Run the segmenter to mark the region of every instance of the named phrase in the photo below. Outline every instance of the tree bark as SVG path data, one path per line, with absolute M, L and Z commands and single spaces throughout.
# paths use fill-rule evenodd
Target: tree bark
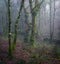
M 30 8 L 32 19 L 32 26 L 30 39 L 30 42 L 33 46 L 34 42 L 35 36 L 34 37 L 36 30 L 36 17 L 41 5 L 42 4 L 44 0 L 42 0 L 38 5 L 38 1 L 36 0 L 35 1 L 35 5 L 33 9 L 32 0 L 29 0 Z
M 12 58 L 12 54 L 11 43 L 11 18 L 10 7 L 10 0 L 8 0 L 8 22 L 9 20 L 8 25 L 8 35 L 9 47 L 9 58 Z
M 22 9 L 24 6 L 24 0 L 22 0 L 21 5 L 19 10 L 18 15 L 15 22 L 15 27 L 14 34 L 14 38 L 12 46 L 13 51 L 14 50 L 16 46 L 17 37 L 18 29 L 18 25 L 21 14 Z

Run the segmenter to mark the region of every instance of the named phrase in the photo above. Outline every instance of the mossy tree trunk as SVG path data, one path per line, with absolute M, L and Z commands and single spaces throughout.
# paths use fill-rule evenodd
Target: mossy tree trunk
M 9 58 L 12 58 L 12 54 L 11 43 L 11 18 L 10 7 L 10 0 L 8 0 L 8 35 L 9 47 Z
M 30 41 L 32 45 L 34 44 L 35 36 L 34 37 L 36 29 L 35 27 L 36 27 L 35 21 L 36 17 L 34 15 L 32 19 L 33 23 L 32 21 L 32 27 L 31 32 Z
M 44 0 L 43 0 L 39 3 L 38 4 L 38 0 L 35 0 L 35 6 L 33 8 L 32 0 L 29 0 L 30 8 L 32 19 L 32 26 L 30 39 L 30 42 L 33 46 L 34 42 L 35 36 L 34 37 L 36 30 L 36 17 L 41 5 L 42 4 Z
M 14 33 L 14 37 L 12 47 L 13 51 L 14 50 L 16 46 L 17 37 L 18 29 L 18 25 L 21 14 L 21 12 L 24 6 L 24 0 L 22 0 L 21 5 L 19 10 L 18 15 L 15 22 L 15 26 Z

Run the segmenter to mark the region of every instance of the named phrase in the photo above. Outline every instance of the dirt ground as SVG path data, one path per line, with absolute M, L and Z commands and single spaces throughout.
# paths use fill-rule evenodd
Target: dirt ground
M 0 41 L 0 64 L 19 64 L 15 62 L 19 61 L 18 60 L 22 58 L 23 59 L 28 62 L 24 63 L 24 64 L 28 64 L 29 57 L 30 55 L 27 51 L 23 50 L 23 46 L 24 47 L 22 44 L 18 43 L 17 42 L 16 49 L 13 53 L 14 57 L 12 60 L 9 60 L 8 55 L 8 42 L 4 41 Z M 60 60 L 54 59 L 50 59 L 52 60 L 42 60 L 37 64 L 60 64 Z M 36 64 L 36 63 L 35 62 L 35 64 Z

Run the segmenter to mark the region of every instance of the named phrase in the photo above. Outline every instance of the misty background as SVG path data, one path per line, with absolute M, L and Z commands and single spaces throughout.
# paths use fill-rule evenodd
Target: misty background
M 45 0 L 41 6 L 40 5 L 40 10 L 37 15 L 36 22 L 36 30 L 37 36 L 39 33 L 39 38 L 41 39 L 48 38 L 49 40 L 50 36 L 50 20 L 51 22 L 51 32 L 54 31 L 53 38 L 53 39 L 60 40 L 60 7 L 59 3 L 60 5 L 60 0 L 55 0 L 55 9 L 54 6 L 54 0 L 51 0 L 51 15 L 50 12 L 50 0 Z M 30 23 L 31 25 L 31 16 L 30 11 L 29 4 L 28 0 L 25 0 L 24 7 L 22 11 L 20 21 L 18 27 L 18 36 L 21 37 L 21 35 L 23 39 L 25 37 L 27 33 L 26 33 L 29 28 L 30 28 L 28 24 Z M 7 28 L 8 30 L 8 22 L 7 7 L 7 0 L 0 0 L 0 35 L 2 36 L 6 36 L 8 31 Z M 18 14 L 19 8 L 21 2 L 20 1 L 22 0 L 11 0 L 11 9 L 10 7 L 11 11 L 11 18 L 12 22 L 11 27 L 12 28 L 11 32 L 14 33 L 14 28 L 15 20 Z M 53 27 L 53 20 L 54 22 L 54 30 Z M 27 16 L 26 14 L 27 12 Z M 34 2 L 33 3 L 34 5 Z

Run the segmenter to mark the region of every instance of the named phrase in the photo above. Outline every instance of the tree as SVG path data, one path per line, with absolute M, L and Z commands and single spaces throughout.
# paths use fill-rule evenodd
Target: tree
M 9 47 L 9 58 L 12 58 L 12 54 L 11 43 L 11 18 L 10 7 L 10 0 L 8 0 L 8 35 Z
M 29 42 L 29 38 L 30 34 L 28 33 L 30 33 L 31 25 L 29 22 L 28 16 L 29 18 L 29 13 L 28 13 L 26 8 L 24 6 L 24 10 L 25 16 L 24 14 L 25 18 L 25 22 L 28 28 L 25 30 L 24 38 L 24 42 L 27 43 Z
M 52 20 L 51 15 L 51 5 L 52 1 L 50 0 L 50 44 L 52 41 L 52 32 L 51 25 L 52 21 L 51 23 Z
M 14 33 L 14 37 L 12 47 L 13 51 L 14 50 L 16 46 L 16 43 L 18 31 L 18 25 L 21 14 L 21 12 L 24 6 L 24 0 L 22 0 L 21 5 L 19 10 L 18 15 L 15 22 L 15 26 Z
M 53 27 L 52 35 L 52 39 L 55 39 L 53 38 L 54 34 L 54 27 L 55 15 L 55 10 L 56 12 L 55 5 L 55 0 L 54 1 L 54 5 L 53 3 L 54 9 L 54 10 L 53 14 L 54 12 L 53 17 L 53 25 L 52 29 Z
M 51 7 L 52 3 L 51 5 L 52 1 L 53 0 L 50 0 L 50 42 L 51 44 L 53 39 L 54 33 L 54 27 L 55 15 L 55 0 L 53 2 L 54 9 L 53 16 L 53 21 L 51 17 L 52 15 L 52 5 Z
M 36 30 L 35 27 L 36 29 L 36 17 L 41 5 L 42 4 L 44 0 L 42 0 L 39 4 L 37 0 L 35 0 L 35 6 L 33 8 L 33 5 L 32 0 L 29 0 L 30 8 L 32 20 L 32 26 L 30 39 L 31 44 L 34 45 L 34 44 L 35 35 L 34 37 Z

